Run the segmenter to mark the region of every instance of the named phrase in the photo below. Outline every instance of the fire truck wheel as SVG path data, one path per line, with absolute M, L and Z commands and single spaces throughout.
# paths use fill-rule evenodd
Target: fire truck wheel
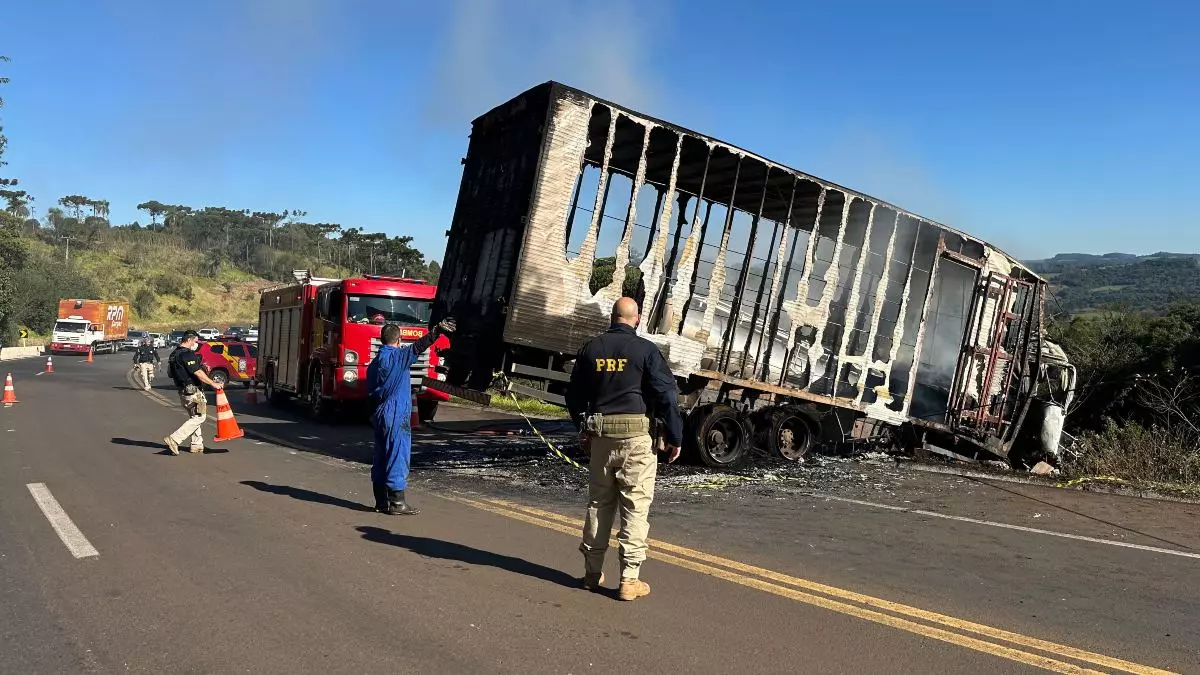
M 317 369 L 310 378 L 308 405 L 309 416 L 316 420 L 322 420 L 327 417 L 330 405 L 323 395 L 322 380 L 321 370 Z
M 419 399 L 417 402 L 418 417 L 421 422 L 430 422 L 434 421 L 440 401 L 434 400 Z
M 751 440 L 749 432 L 736 411 L 724 405 L 715 405 L 702 408 L 697 411 L 691 439 L 702 462 L 709 467 L 718 468 L 736 468 L 748 459 Z
M 284 398 L 281 392 L 277 388 L 275 380 L 275 371 L 273 366 L 269 366 L 267 370 L 264 382 L 265 395 L 268 402 L 274 405 L 282 404 Z

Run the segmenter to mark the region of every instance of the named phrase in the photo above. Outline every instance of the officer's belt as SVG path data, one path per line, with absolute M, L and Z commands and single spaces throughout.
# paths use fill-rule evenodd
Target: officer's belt
M 618 439 L 627 439 L 650 434 L 650 420 L 645 414 L 611 414 L 593 413 L 586 416 L 584 422 L 584 430 L 593 437 L 604 437 Z

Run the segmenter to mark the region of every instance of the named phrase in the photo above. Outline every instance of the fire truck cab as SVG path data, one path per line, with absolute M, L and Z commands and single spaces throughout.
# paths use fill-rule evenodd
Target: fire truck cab
M 399 324 L 403 343 L 413 342 L 427 333 L 436 287 L 416 279 L 370 275 L 339 280 L 314 278 L 301 269 L 296 272 L 298 283 L 263 289 L 260 298 L 260 328 L 257 379 L 264 387 L 268 400 L 275 404 L 293 395 L 304 399 L 312 417 L 323 418 L 338 404 L 366 402 L 366 368 L 381 348 L 380 335 L 384 324 Z M 441 401 L 449 395 L 424 387 L 425 378 L 445 379 L 444 360 L 439 353 L 449 348 L 449 340 L 443 335 L 412 367 L 413 392 L 421 420 L 432 420 Z

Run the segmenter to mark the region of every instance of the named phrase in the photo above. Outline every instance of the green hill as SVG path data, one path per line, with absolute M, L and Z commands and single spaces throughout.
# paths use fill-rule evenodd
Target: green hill
M 1174 304 L 1200 298 L 1200 255 L 1163 252 L 1145 256 L 1115 253 L 1103 255 L 1079 254 L 1060 254 L 1050 259 L 1026 262 L 1032 269 L 1047 278 L 1051 285 L 1052 295 L 1050 308 L 1057 313 L 1078 314 L 1105 308 L 1120 307 L 1135 311 L 1162 312 Z
M 124 299 L 132 305 L 132 326 L 152 330 L 239 325 L 256 322 L 259 291 L 266 286 L 293 280 L 293 269 L 308 269 L 318 276 L 338 278 L 364 273 L 404 275 L 436 281 L 440 268 L 409 245 L 412 238 L 369 233 L 333 224 L 309 224 L 298 219 L 303 214 L 238 211 L 215 206 L 201 209 L 145 203 L 155 222 L 145 227 L 137 223 L 114 227 L 106 220 L 106 202 L 66 196 L 59 202 L 73 211 L 73 215 L 52 207 L 43 221 L 16 216 L 24 207 L 18 199 L 0 214 L 0 285 L 0 337 L 10 341 L 19 326 L 43 335 L 53 326 L 59 299 L 71 297 Z

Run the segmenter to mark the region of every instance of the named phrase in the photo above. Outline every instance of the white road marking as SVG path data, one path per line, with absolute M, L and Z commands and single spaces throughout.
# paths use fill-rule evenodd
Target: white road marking
M 99 556 L 99 552 L 87 539 L 62 508 L 44 483 L 30 483 L 27 487 L 39 507 L 70 552 L 76 559 Z
M 1105 539 L 1011 524 L 940 513 L 918 509 L 872 502 L 820 493 L 805 492 L 800 493 L 814 498 L 836 501 L 877 508 L 975 524 L 1088 542 L 1195 559 L 1200 559 L 1200 553 L 1190 552 Z

